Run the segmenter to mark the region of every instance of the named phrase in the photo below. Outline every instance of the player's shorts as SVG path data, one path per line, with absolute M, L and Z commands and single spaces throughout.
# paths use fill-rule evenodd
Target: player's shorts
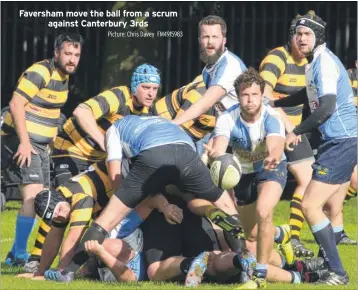
M 55 186 L 63 185 L 65 181 L 78 174 L 87 170 L 89 166 L 96 162 L 93 161 L 84 157 L 78 157 L 74 154 L 70 154 L 66 151 L 61 150 L 54 148 L 52 155 L 52 160 L 54 168 L 54 172 Z
M 282 161 L 276 168 L 275 170 L 270 171 L 264 170 L 254 173 L 247 174 L 243 174 L 238 185 L 234 189 L 238 205 L 243 206 L 253 203 L 257 200 L 258 194 L 258 184 L 268 181 L 274 181 L 280 184 L 283 190 L 284 189 L 287 181 L 287 161 Z
M 289 151 L 285 150 L 285 153 L 287 160 L 288 165 L 291 165 L 299 163 L 305 161 L 310 160 L 314 161 L 314 154 L 308 139 L 306 135 L 302 133 L 302 140 L 298 145 L 293 147 L 294 149 L 293 151 Z
M 144 280 L 145 274 L 145 270 L 144 257 L 142 252 L 143 248 L 143 234 L 141 229 L 138 228 L 128 236 L 122 239 L 125 242 L 130 246 L 135 253 L 135 256 L 127 263 L 127 267 L 131 269 L 135 275 L 138 282 Z M 106 282 L 115 282 L 117 281 L 112 272 L 106 267 L 98 267 L 98 271 L 101 281 Z
M 187 144 L 169 144 L 144 150 L 131 159 L 131 165 L 129 173 L 120 185 L 118 190 L 114 193 L 128 207 L 133 208 L 137 205 L 148 195 L 154 195 L 165 190 L 165 186 L 171 184 L 175 185 L 183 192 L 188 193 L 192 193 L 195 197 L 205 199 L 214 202 L 219 199 L 224 191 L 214 185 L 211 179 L 209 170 L 201 160 L 199 156 L 191 146 Z
M 183 210 L 183 220 L 181 224 L 172 225 L 167 222 L 163 214 L 157 211 L 153 211 L 149 217 L 144 222 L 141 226 L 143 231 L 144 243 L 144 247 L 143 251 L 145 255 L 146 261 L 148 266 L 155 262 L 163 261 L 170 257 L 177 256 L 194 257 L 205 251 L 220 250 L 216 234 L 210 222 L 203 218 L 191 213 L 188 209 L 181 207 Z
M 352 138 L 338 139 L 329 140 L 324 143 L 318 148 L 317 158 L 316 162 L 312 165 L 313 169 L 313 174 L 312 179 L 325 183 L 330 184 L 340 184 L 348 182 L 351 178 L 354 168 L 357 164 L 357 137 Z
M 15 134 L 10 136 L 1 136 L 1 164 L 3 175 L 3 179 L 6 184 L 18 184 L 16 185 L 24 184 L 43 184 L 47 189 L 50 185 L 50 154 L 49 145 L 45 144 L 38 144 L 31 141 L 31 145 L 38 154 L 31 153 L 31 162 L 28 168 L 26 162 L 21 169 L 13 158 L 13 156 L 17 151 L 19 144 L 19 139 Z

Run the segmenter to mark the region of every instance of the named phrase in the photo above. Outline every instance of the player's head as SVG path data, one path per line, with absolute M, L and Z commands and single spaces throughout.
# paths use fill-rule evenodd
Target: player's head
M 131 82 L 131 91 L 137 106 L 143 106 L 150 107 L 153 103 L 157 95 L 158 91 L 161 81 L 159 70 L 155 67 L 151 65 L 147 64 L 142 64 L 136 68 L 132 75 Z
M 314 11 L 310 11 L 304 15 L 297 21 L 296 26 L 296 41 L 299 51 L 307 56 L 312 55 L 317 47 L 325 42 L 325 28 L 326 24 L 320 17 L 316 15 Z
M 47 221 L 54 221 L 60 223 L 64 223 L 68 221 L 71 210 L 71 206 L 61 192 L 48 190 L 44 190 L 39 193 L 36 196 L 34 204 L 36 214 L 44 220 Z
M 200 53 L 200 57 L 203 62 L 207 64 L 213 64 L 217 61 L 224 51 L 226 42 L 226 38 L 227 26 L 225 21 L 221 17 L 214 15 L 209 15 L 202 19 L 199 23 L 199 35 Z
M 300 60 L 306 57 L 305 56 L 305 55 L 300 52 L 297 46 L 296 41 L 296 24 L 298 20 L 302 17 L 301 15 L 297 14 L 291 22 L 288 34 L 288 46 L 291 54 L 294 58 L 295 59 Z
M 240 103 L 241 112 L 244 117 L 252 118 L 260 114 L 263 100 L 263 91 L 264 93 L 265 82 L 258 72 L 253 68 L 250 67 L 237 78 L 234 83 L 234 87 Z
M 58 68 L 65 74 L 74 74 L 78 66 L 81 54 L 81 50 L 84 42 L 82 37 L 80 34 L 68 33 L 63 33 L 58 36 L 55 40 L 54 47 L 54 56 L 55 62 Z

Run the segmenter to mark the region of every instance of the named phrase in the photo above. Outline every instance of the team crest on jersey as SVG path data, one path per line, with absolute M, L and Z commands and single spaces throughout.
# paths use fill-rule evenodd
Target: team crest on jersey
M 326 176 L 329 172 L 329 169 L 321 166 L 319 166 L 318 165 L 317 170 L 318 175 L 322 176 Z

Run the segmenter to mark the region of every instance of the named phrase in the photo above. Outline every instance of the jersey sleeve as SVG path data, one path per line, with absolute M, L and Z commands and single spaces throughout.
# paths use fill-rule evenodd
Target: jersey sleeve
M 226 92 L 227 93 L 231 92 L 233 89 L 233 85 L 238 76 L 243 72 L 240 66 L 236 63 L 231 63 L 233 64 L 228 63 L 227 58 L 224 58 L 220 63 L 217 68 L 214 76 L 210 83 L 210 87 L 211 86 L 217 85 L 222 87 Z
M 107 161 L 112 161 L 116 160 L 121 161 L 123 156 L 122 151 L 122 147 L 120 139 L 119 133 L 115 125 L 112 125 L 106 132 L 105 147 L 106 145 L 107 155 Z
M 285 129 L 284 125 L 277 112 L 276 112 L 272 109 L 268 108 L 268 115 L 265 119 L 264 125 L 265 127 L 266 137 L 271 136 L 279 136 L 285 138 Z
M 45 66 L 40 63 L 36 63 L 26 70 L 19 79 L 16 87 L 14 93 L 24 98 L 28 102 L 43 88 L 49 83 L 51 76 L 49 69 Z
M 95 202 L 93 198 L 90 196 L 84 193 L 79 193 L 72 196 L 72 209 L 70 219 L 70 228 L 77 227 L 85 227 L 89 225 L 92 216 L 92 212 L 94 207 Z
M 337 86 L 340 73 L 338 67 L 335 63 L 332 58 L 322 53 L 320 61 L 315 62 L 313 70 L 313 80 L 315 83 L 317 90 L 318 99 L 319 98 L 325 95 L 334 94 L 332 95 L 337 95 Z
M 260 65 L 259 71 L 262 78 L 264 79 L 265 83 L 269 85 L 274 89 L 278 80 L 279 77 L 285 72 L 286 64 L 286 59 L 285 54 L 281 51 L 277 49 L 273 49 L 275 50 L 270 51 L 268 55 L 264 58 Z
M 185 101 L 184 102 L 177 114 L 179 116 L 185 112 L 190 106 L 200 99 L 202 95 L 198 92 L 195 90 L 190 90 L 184 97 Z M 194 118 L 194 120 L 190 120 L 182 125 L 187 129 L 191 127 L 194 124 L 195 120 Z
M 218 117 L 215 127 L 214 132 L 214 137 L 223 136 L 228 137 L 226 138 L 230 139 L 231 133 L 234 127 L 234 121 L 232 118 L 232 117 L 229 112 L 226 112 Z
M 126 99 L 124 93 L 121 89 L 117 88 L 111 88 L 113 89 L 107 90 L 79 105 L 82 106 L 89 107 L 92 111 L 95 118 L 97 120 L 105 116 L 108 116 L 117 113 L 121 107 L 125 106 Z

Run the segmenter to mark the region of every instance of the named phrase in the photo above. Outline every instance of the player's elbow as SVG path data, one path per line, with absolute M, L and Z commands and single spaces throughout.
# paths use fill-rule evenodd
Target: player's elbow
M 77 119 L 85 117 L 89 117 L 88 116 L 90 112 L 90 110 L 86 108 L 79 106 L 77 106 L 73 112 L 73 116 Z
M 9 109 L 11 114 L 12 112 L 12 114 L 22 107 L 24 107 L 25 104 L 19 99 L 20 98 L 14 95 L 9 103 Z

